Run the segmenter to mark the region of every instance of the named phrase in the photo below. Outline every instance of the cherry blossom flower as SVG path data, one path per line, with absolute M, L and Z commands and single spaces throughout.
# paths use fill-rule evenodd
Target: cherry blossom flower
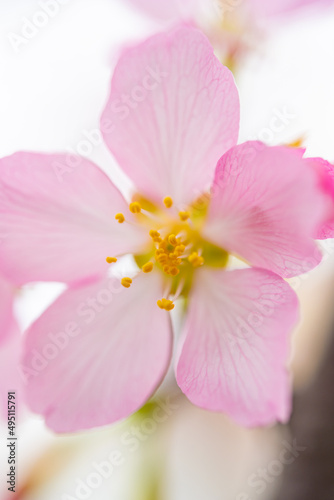
M 286 14 L 313 4 L 325 6 L 333 3 L 333 0 L 271 0 L 270 2 L 266 0 L 170 0 L 168 3 L 163 0 L 127 0 L 133 5 L 154 18 L 165 21 L 174 21 L 186 20 L 191 21 L 195 20 L 199 22 L 201 16 L 207 16 L 209 12 L 221 15 L 225 15 L 237 11 L 248 13 L 253 16 L 260 16 L 260 18 L 268 18 L 282 14 Z
M 306 7 L 314 6 L 323 7 L 333 4 L 333 0 L 168 0 L 128 0 L 135 8 L 161 23 L 168 25 L 178 22 L 187 22 L 201 29 L 210 40 L 221 60 L 233 70 L 239 60 L 250 51 L 255 49 L 262 42 L 264 33 L 268 30 L 268 25 L 287 16 L 292 15 Z
M 313 238 L 327 221 L 328 200 L 313 164 L 303 159 L 301 151 L 287 147 L 268 147 L 259 142 L 237 143 L 239 120 L 239 98 L 231 72 L 218 61 L 207 38 L 196 29 L 180 26 L 123 52 L 112 78 L 110 96 L 101 119 L 101 129 L 108 148 L 137 187 L 128 201 L 97 166 L 83 158 L 71 163 L 65 154 L 17 153 L 1 160 L 0 193 L 1 229 L 7 236 L 0 250 L 0 262 L 6 276 L 18 285 L 35 280 L 67 282 L 68 288 L 27 331 L 22 369 L 27 381 L 27 399 L 32 410 L 45 416 L 47 424 L 57 432 L 70 432 L 108 424 L 135 412 L 156 390 L 170 365 L 172 349 L 170 313 L 179 299 L 185 313 L 183 332 L 178 342 L 175 369 L 178 385 L 192 402 L 204 408 L 226 413 L 242 425 L 252 426 L 287 420 L 290 413 L 290 383 L 286 366 L 289 349 L 289 335 L 298 318 L 298 301 L 285 279 L 311 270 L 322 260 Z M 138 269 L 135 274 L 110 275 L 118 259 L 132 253 Z M 248 268 L 232 270 L 229 265 L 231 255 L 246 260 Z

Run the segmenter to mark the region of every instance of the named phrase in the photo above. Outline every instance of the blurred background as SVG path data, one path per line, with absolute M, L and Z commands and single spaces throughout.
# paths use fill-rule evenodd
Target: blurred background
M 5 481 L 7 452 L 5 448 L 6 424 L 0 423 L 1 439 L 0 455 L 1 471 L 0 498 L 22 500 L 65 500 L 82 499 L 103 500 L 282 500 L 334 500 L 334 403 L 332 381 L 334 377 L 334 244 L 330 242 L 324 245 L 324 260 L 317 270 L 290 281 L 301 300 L 302 320 L 292 337 L 291 367 L 294 384 L 294 412 L 289 425 L 250 430 L 238 427 L 225 416 L 206 412 L 191 405 L 182 395 L 175 384 L 172 371 L 154 399 L 128 420 L 106 428 L 67 436 L 56 435 L 47 429 L 41 417 L 31 414 L 23 405 L 19 408 L 18 445 L 19 468 L 17 493 L 8 493 Z M 122 46 L 138 41 L 166 27 L 172 21 L 154 18 L 125 0 L 59 0 L 57 13 L 22 41 L 22 28 L 42 10 L 43 0 L 0 0 L 0 156 L 6 156 L 18 150 L 57 151 L 76 152 L 81 141 L 99 127 L 99 118 L 107 99 L 111 74 Z M 239 141 L 258 139 L 270 144 L 288 144 L 301 141 L 307 149 L 307 156 L 320 156 L 334 162 L 334 3 L 322 7 L 320 2 L 281 16 L 245 18 L 243 7 L 244 2 L 236 2 L 230 17 L 221 24 L 196 16 L 196 21 L 203 25 L 216 46 L 218 56 L 233 69 L 241 99 L 241 128 Z M 31 284 L 18 293 L 14 310 L 22 333 L 63 290 L 63 284 Z M 111 176 L 118 186 L 126 188 L 128 181 L 104 145 L 93 145 L 89 157 Z M 16 367 L 6 366 L 2 355 L 1 386 L 10 385 Z M 273 117 L 280 117 L 282 126 L 272 129 Z

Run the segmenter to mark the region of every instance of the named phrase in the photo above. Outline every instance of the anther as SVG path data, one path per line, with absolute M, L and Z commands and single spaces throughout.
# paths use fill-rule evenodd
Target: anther
M 164 310 L 169 311 L 173 310 L 175 306 L 174 305 L 172 301 L 164 298 L 162 299 L 157 301 L 157 304 L 159 308 Z
M 169 274 L 172 276 L 177 276 L 179 273 L 180 272 L 178 268 L 177 267 L 173 267 L 169 270 Z
M 134 214 L 137 214 L 141 212 L 141 205 L 137 202 L 133 202 L 131 203 L 130 203 L 129 207 L 130 211 Z
M 180 213 L 179 211 L 179 216 L 182 222 L 183 221 L 187 221 L 190 217 L 190 213 L 186 211 L 181 211 Z
M 149 235 L 150 235 L 152 239 L 157 238 L 161 237 L 160 236 L 160 233 L 158 231 L 154 230 L 150 230 Z
M 115 219 L 120 223 L 123 223 L 125 220 L 125 218 L 123 214 L 122 213 L 118 213 L 115 215 Z
M 188 258 L 189 263 L 191 263 L 193 267 L 199 267 L 203 265 L 204 263 L 204 259 L 201 255 L 200 257 L 197 252 L 193 252 Z
M 182 244 L 175 247 L 175 253 L 178 255 L 182 255 L 185 250 L 185 246 Z
M 112 264 L 110 263 L 115 263 L 117 262 L 117 258 L 113 257 L 107 257 L 106 260 L 107 263 Z
M 132 283 L 132 279 L 128 277 L 126 277 L 121 280 L 121 282 L 122 286 L 126 288 L 130 288 L 130 287 Z
M 168 256 L 164 253 L 165 254 L 162 254 L 158 256 L 157 257 L 157 261 L 161 264 L 165 264 L 168 260 Z
M 153 269 L 153 263 L 151 262 L 150 262 L 146 263 L 146 264 L 142 266 L 142 269 L 144 273 L 150 273 Z
M 167 196 L 168 197 L 165 197 L 163 201 L 165 206 L 167 207 L 165 208 L 171 208 L 173 204 L 173 201 L 171 197 Z
M 173 246 L 173 247 L 177 246 L 178 243 L 175 235 L 174 234 L 170 234 L 168 238 L 168 240 L 169 244 Z

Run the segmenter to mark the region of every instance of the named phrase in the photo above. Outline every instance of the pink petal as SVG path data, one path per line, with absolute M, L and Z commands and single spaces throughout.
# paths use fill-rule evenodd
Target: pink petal
M 315 233 L 315 237 L 322 240 L 329 238 L 334 238 L 334 165 L 320 158 L 310 158 L 306 160 L 316 172 L 318 176 L 321 188 L 328 199 L 328 205 L 324 220 Z
M 315 4 L 317 7 L 322 6 L 330 5 L 334 0 L 269 0 L 248 0 L 249 7 L 253 14 L 262 17 L 272 17 L 291 12 L 297 9 Z
M 58 154 L 17 153 L 0 161 L 1 174 L 0 183 L 0 208 L 1 212 L 0 233 L 2 240 L 0 247 L 0 267 L 5 275 L 18 284 L 39 280 L 72 282 L 86 278 L 104 274 L 108 268 L 105 257 L 125 253 L 129 253 L 141 247 L 146 238 L 138 229 L 127 224 L 119 224 L 115 219 L 115 214 L 124 211 L 129 212 L 124 198 L 102 171 L 86 159 Z M 66 173 L 59 174 L 61 168 L 67 169 Z
M 104 280 L 89 286 L 68 290 L 35 322 L 28 332 L 25 345 L 25 353 L 22 369 L 28 380 L 27 397 L 32 410 L 45 416 L 47 425 L 57 432 L 71 432 L 108 424 L 127 416 L 142 406 L 155 390 L 164 376 L 170 361 L 171 351 L 171 333 L 168 313 L 159 309 L 155 302 L 162 296 L 160 275 L 153 274 L 136 276 L 130 289 L 124 289 L 116 279 Z
M 195 29 L 188 27 L 179 27 L 165 34 L 160 34 L 133 48 L 125 51 L 117 64 L 112 81 L 109 100 L 100 122 L 105 141 L 121 166 L 134 182 L 140 192 L 150 198 L 159 201 L 166 196 L 172 196 L 176 204 L 190 202 L 212 183 L 215 165 L 222 153 L 237 142 L 239 121 L 239 98 L 232 74 L 215 57 L 211 46 L 205 36 Z M 130 97 L 129 104 L 124 103 Z
M 276 421 L 286 421 L 290 412 L 290 400 L 289 379 L 285 366 L 288 353 L 288 340 L 290 331 L 298 319 L 298 302 L 295 294 L 286 282 L 272 273 L 257 269 L 235 270 L 231 272 L 200 270 L 192 295 L 184 333 L 184 342 L 177 366 L 176 372 L 178 384 L 182 390 L 193 403 L 203 408 L 226 413 L 239 423 L 246 426 L 264 425 Z
M 249 142 L 233 148 L 221 158 L 217 166 L 208 221 L 205 231 L 207 237 L 228 250 L 244 258 L 253 265 L 271 270 L 284 277 L 290 277 L 304 273 L 315 267 L 321 261 L 321 255 L 315 243 L 312 239 L 319 224 L 323 220 L 326 203 L 315 172 L 301 157 L 299 152 L 287 147 L 268 147 L 259 142 Z
M 13 313 L 12 311 L 13 307 L 14 293 L 15 291 L 13 286 L 0 276 L 0 342 L 8 336 L 13 324 Z

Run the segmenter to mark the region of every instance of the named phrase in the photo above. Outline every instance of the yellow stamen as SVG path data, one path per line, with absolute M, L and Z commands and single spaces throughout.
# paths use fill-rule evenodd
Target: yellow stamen
M 164 252 L 164 254 L 162 254 L 158 256 L 157 257 L 157 261 L 161 264 L 163 264 L 167 262 L 168 260 L 168 254 L 167 256 Z
M 175 307 L 172 301 L 164 298 L 162 299 L 157 301 L 157 304 L 159 308 L 167 311 L 171 311 Z
M 226 251 L 206 241 L 201 235 L 202 219 L 195 214 L 194 206 L 184 206 L 184 212 L 177 209 L 175 214 L 170 213 L 170 217 L 164 210 L 161 202 L 159 207 L 148 208 L 143 201 L 133 197 L 128 209 L 134 214 L 143 214 L 126 221 L 123 213 L 116 214 L 115 219 L 120 223 L 127 222 L 127 225 L 134 225 L 133 221 L 146 227 L 146 237 L 148 244 L 143 252 L 134 256 L 138 268 L 144 273 L 150 273 L 157 269 L 164 274 L 164 280 L 167 284 L 168 296 L 174 297 L 174 301 L 180 294 L 187 297 L 195 270 L 191 268 L 198 268 L 204 264 L 214 267 L 225 267 L 228 255 Z M 158 303 L 159 307 L 166 310 L 172 310 L 174 306 L 173 302 L 162 298 Z M 132 284 L 132 279 L 127 277 L 119 279 L 123 287 L 130 288 Z M 163 199 L 166 208 L 170 208 L 175 204 L 170 196 Z M 110 264 L 117 262 L 117 257 L 107 257 L 106 261 Z M 131 217 L 128 211 L 126 218 Z M 151 221 L 149 227 L 147 221 Z
M 182 243 L 181 238 L 177 238 L 175 234 L 171 233 L 164 238 L 159 245 L 159 247 L 155 253 L 155 258 L 157 263 L 161 265 L 163 270 L 167 275 L 175 277 L 180 273 L 180 269 L 177 268 L 183 263 L 180 257 L 185 250 L 186 246 Z M 151 233 L 155 236 L 154 232 Z
M 125 218 L 123 214 L 121 213 L 117 213 L 115 217 L 115 218 L 119 223 L 123 223 L 125 220 Z
M 204 263 L 204 259 L 201 255 L 200 257 L 197 252 L 193 252 L 188 258 L 189 263 L 191 263 L 193 267 L 199 267 L 203 265 Z
M 131 202 L 129 206 L 130 211 L 134 214 L 137 214 L 141 212 L 141 207 L 140 203 L 136 202 Z
M 113 257 L 107 257 L 106 260 L 107 263 L 112 264 L 110 263 L 115 263 L 117 262 L 117 258 Z
M 177 267 L 173 267 L 169 270 L 169 274 L 173 276 L 177 276 L 179 273 L 180 272 L 178 268 Z
M 305 140 L 305 137 L 302 136 L 300 137 L 294 141 L 288 144 L 288 147 L 295 148 L 300 148 L 302 147 Z
M 121 282 L 122 286 L 126 288 L 130 288 L 130 287 L 132 283 L 132 279 L 127 277 L 126 277 L 121 280 Z
M 161 237 L 160 236 L 160 233 L 158 231 L 154 230 L 150 230 L 149 235 L 150 235 L 152 239 L 157 238 Z
M 177 246 L 176 245 L 175 252 L 178 255 L 182 255 L 185 250 L 185 246 L 182 244 Z
M 186 211 L 181 211 L 180 213 L 179 211 L 179 216 L 182 222 L 183 221 L 187 221 L 190 217 L 190 213 Z
M 168 238 L 168 243 L 174 247 L 177 246 L 178 243 L 175 235 L 174 234 L 170 234 Z
M 150 273 L 153 269 L 153 263 L 151 262 L 146 263 L 143 267 L 142 265 L 142 268 L 143 272 L 146 273 Z
M 173 204 L 173 201 L 171 197 L 167 196 L 168 197 L 165 197 L 163 201 L 166 207 L 167 208 L 171 208 Z

